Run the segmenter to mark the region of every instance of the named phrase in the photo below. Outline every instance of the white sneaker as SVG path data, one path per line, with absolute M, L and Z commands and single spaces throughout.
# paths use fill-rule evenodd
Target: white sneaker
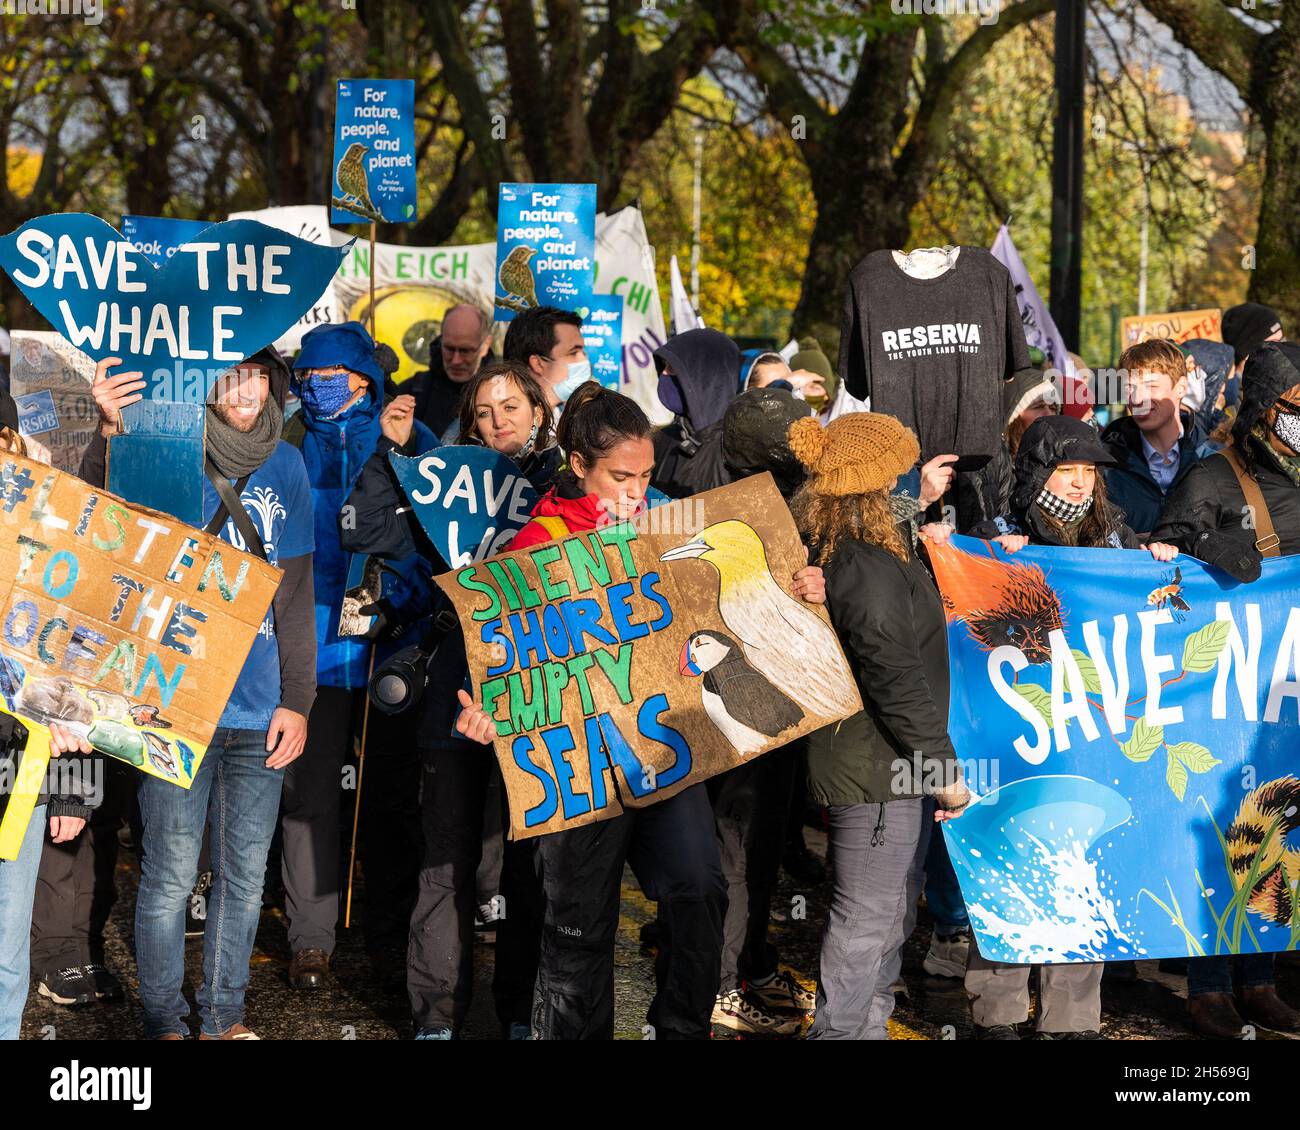
M 712 1023 L 734 1030 L 776 1036 L 791 1036 L 798 1032 L 800 1025 L 799 1018 L 780 1015 L 767 1009 L 761 1000 L 745 994 L 738 989 L 717 995 L 712 1014 Z
M 970 930 L 964 930 L 950 936 L 932 935 L 930 947 L 923 961 L 923 970 L 933 976 L 948 978 L 964 978 L 969 956 L 971 941 Z
M 771 1009 L 806 1013 L 814 1010 L 816 1003 L 816 992 L 801 982 L 793 970 L 786 966 L 780 966 L 777 972 L 761 982 L 749 981 L 746 986 L 750 993 Z

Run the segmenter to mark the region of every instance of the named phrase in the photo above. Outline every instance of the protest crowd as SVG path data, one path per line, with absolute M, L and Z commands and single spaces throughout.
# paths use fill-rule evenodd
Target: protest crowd
M 356 794 L 340 784 L 351 753 L 364 742 L 366 774 L 355 839 L 365 893 L 358 914 L 375 985 L 407 996 L 415 1040 L 458 1039 L 471 1003 L 476 935 L 496 930 L 492 992 L 502 1039 L 611 1039 L 615 1029 L 615 945 L 625 864 L 658 912 L 645 943 L 656 948 L 656 992 L 645 1020 L 657 1039 L 708 1039 L 715 1029 L 777 1037 L 885 1040 L 906 944 L 924 905 L 931 928 L 925 973 L 963 983 L 978 1039 L 1099 1039 L 1103 962 L 1019 965 L 981 957 L 941 828 L 959 822 L 973 799 L 949 731 L 948 611 L 928 557 L 955 533 L 989 541 L 1012 559 L 1026 547 L 1133 549 L 1167 565 L 1193 557 L 1248 585 L 1260 577 L 1262 557 L 1300 554 L 1300 353 L 1271 309 L 1247 302 L 1223 313 L 1222 341 L 1145 339 L 1124 350 L 1113 389 L 1075 357 L 1055 368 L 1028 347 L 1007 270 L 980 247 L 869 254 L 848 277 L 837 360 L 808 338 L 786 352 L 746 352 L 717 329 L 682 328 L 654 351 L 658 400 L 672 422 L 657 426 L 638 401 L 592 378 L 579 313 L 526 302 L 495 339 L 492 312 L 464 303 L 446 311 L 426 369 L 398 384 L 396 349 L 356 321 L 312 327 L 292 358 L 267 345 L 217 380 L 206 402 L 204 528 L 240 548 L 261 545 L 282 579 L 190 788 L 110 763 L 98 795 L 41 794 L 16 860 L 0 862 L 0 1037 L 17 1038 L 29 992 L 71 1009 L 138 1000 L 147 1038 L 255 1040 L 244 999 L 267 883 L 282 887 L 291 992 L 310 994 L 328 984 L 350 879 L 345 846 Z M 461 618 L 434 579 L 453 570 L 419 524 L 389 456 L 480 447 L 508 458 L 538 497 L 525 524 L 493 552 L 513 552 L 638 518 L 657 494 L 685 500 L 767 472 L 790 510 L 809 563 L 776 580 L 798 601 L 828 613 L 864 709 L 647 806 L 537 835 L 511 836 L 511 810 L 493 746 L 499 725 L 476 695 Z M 1206 1038 L 1236 1039 L 1247 1024 L 1300 1033 L 1300 1013 L 1277 994 L 1273 953 L 1184 958 L 1169 967 L 1187 983 L 1189 1025 Z M 770 911 L 780 869 L 830 887 L 817 970 L 790 968 L 770 940 Z M 784 694 L 763 705 L 776 720 L 745 712 L 715 670 L 753 677 L 720 633 L 696 633 L 680 659 L 736 732 L 780 733 Z M 91 389 L 99 420 L 78 475 L 95 489 L 107 487 L 110 443 L 147 387 L 143 375 L 102 358 Z M 108 966 L 102 938 L 126 849 L 138 862 L 133 971 Z M 382 561 L 382 592 L 361 606 L 362 634 L 339 634 L 354 555 Z M 78 728 L 50 723 L 55 758 L 105 759 Z M 374 708 L 376 680 L 401 675 L 417 685 L 405 710 Z M 0 402 L 5 451 L 27 453 L 13 397 Z M 184 993 L 186 945 L 203 947 L 195 1018 Z M 802 842 L 809 814 L 827 834 L 826 867 Z M 927 770 L 899 783 L 898 758 L 915 754 Z

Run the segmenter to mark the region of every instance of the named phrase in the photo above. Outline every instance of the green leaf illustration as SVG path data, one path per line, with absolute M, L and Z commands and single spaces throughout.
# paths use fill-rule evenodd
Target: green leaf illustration
M 1187 769 L 1182 762 L 1175 757 L 1170 748 L 1166 770 L 1166 781 L 1172 791 L 1179 801 L 1183 800 L 1189 777 Z
M 1194 742 L 1181 742 L 1168 746 L 1169 753 L 1174 758 L 1190 772 L 1199 774 L 1207 772 L 1214 766 L 1221 764 L 1220 760 L 1215 758 L 1207 748 Z
M 1052 701 L 1050 692 L 1037 684 L 1026 683 L 1016 685 L 1014 689 L 1039 713 L 1049 728 L 1053 727 L 1052 714 Z
M 1072 649 L 1071 653 L 1078 665 L 1088 692 L 1098 694 L 1102 693 L 1102 689 L 1095 664 L 1087 653 L 1078 649 Z
M 1185 671 L 1202 672 L 1210 670 L 1215 664 L 1221 651 L 1227 645 L 1231 629 L 1230 620 L 1213 621 L 1189 636 L 1185 640 L 1183 656 L 1183 667 Z
M 1146 762 L 1163 743 L 1163 726 L 1151 725 L 1143 718 L 1139 718 L 1135 724 L 1130 738 L 1120 746 L 1121 753 L 1130 760 L 1136 763 Z

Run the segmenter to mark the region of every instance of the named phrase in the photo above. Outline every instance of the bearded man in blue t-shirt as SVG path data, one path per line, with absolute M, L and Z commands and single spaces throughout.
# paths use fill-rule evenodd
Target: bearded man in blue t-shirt
M 139 779 L 138 796 L 143 825 L 141 872 L 135 923 L 137 962 L 147 1038 L 184 1039 L 190 1010 L 183 994 L 186 907 L 195 878 L 206 825 L 210 827 L 212 890 L 206 913 L 202 983 L 196 995 L 201 1015 L 200 1039 L 258 1039 L 244 1024 L 244 1000 L 253 945 L 260 916 L 267 855 L 277 820 L 285 768 L 302 754 L 316 687 L 316 647 L 312 563 L 314 532 L 310 487 L 300 452 L 280 439 L 290 370 L 271 346 L 219 378 L 208 398 L 205 449 L 208 462 L 237 489 L 261 541 L 264 557 L 285 574 L 252 646 L 209 747 L 188 791 L 151 775 Z M 99 433 L 84 457 L 79 475 L 94 485 L 104 485 L 106 437 L 120 430 L 121 408 L 140 399 L 145 383 L 138 372 L 107 374 L 119 359 L 100 361 L 92 391 L 102 419 Z M 211 525 L 221 504 L 216 488 L 204 480 L 204 524 Z M 254 552 L 229 517 L 215 533 L 235 547 Z

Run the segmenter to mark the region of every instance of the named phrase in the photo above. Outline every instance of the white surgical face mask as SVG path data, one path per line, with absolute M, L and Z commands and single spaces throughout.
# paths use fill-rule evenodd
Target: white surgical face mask
M 579 387 L 591 379 L 591 369 L 589 361 L 585 360 L 568 363 L 567 376 L 554 387 L 555 394 L 562 403 L 568 400 Z

